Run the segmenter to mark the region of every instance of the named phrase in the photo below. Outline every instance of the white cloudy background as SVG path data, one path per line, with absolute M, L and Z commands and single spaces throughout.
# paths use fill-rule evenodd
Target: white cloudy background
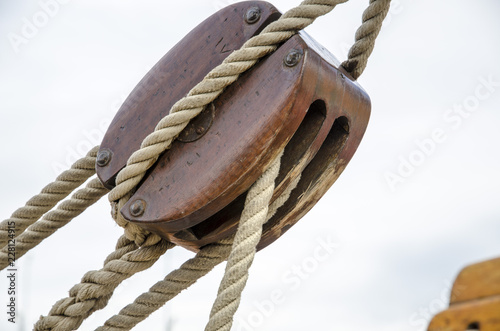
M 500 256 L 499 193 L 500 85 L 500 35 L 500 3 L 496 0 L 461 1 L 395 0 L 368 67 L 360 81 L 372 98 L 372 118 L 366 135 L 353 160 L 339 180 L 310 213 L 277 242 L 257 255 L 235 324 L 234 330 L 332 330 L 423 331 L 431 316 L 447 304 L 451 283 L 461 268 L 472 263 Z M 38 0 L 12 1 L 0 0 L 0 109 L 1 115 L 0 214 L 3 219 L 58 175 L 54 169 L 72 159 L 73 154 L 86 147 L 101 128 L 100 124 L 112 118 L 118 105 L 153 64 L 199 22 L 230 1 L 192 0 L 170 2 L 149 0 L 68 0 L 38 33 L 15 52 L 8 38 L 10 33 L 20 34 L 24 22 L 42 10 Z M 98 269 L 122 232 L 109 217 L 109 207 L 105 198 L 19 261 L 19 322 L 12 326 L 1 308 L 0 330 L 31 330 L 32 324 L 73 286 L 87 270 Z M 224 269 L 219 268 L 140 325 L 134 330 L 203 330 Z M 351 0 L 314 24 L 308 32 L 343 61 L 367 1 Z M 80 329 L 91 331 L 193 254 L 177 248 L 161 259 L 155 267 L 123 283 L 105 310 L 95 313 Z M 391 189 L 386 179 L 387 173 L 398 174 L 399 165 L 413 156 L 419 164 Z M 338 246 L 328 258 L 314 265 L 313 254 L 320 240 L 336 239 Z M 418 160 L 418 141 L 428 140 L 437 129 L 445 136 L 423 160 Z M 258 311 L 277 289 L 285 298 L 264 314 Z M 0 273 L 0 307 L 7 303 L 6 271 Z M 291 272 L 305 264 L 308 269 L 300 282 L 291 282 Z M 283 12 L 299 1 L 275 0 L 275 5 Z M 459 117 L 449 111 L 465 103 L 468 109 Z M 494 81 L 492 86 L 480 87 L 482 79 Z

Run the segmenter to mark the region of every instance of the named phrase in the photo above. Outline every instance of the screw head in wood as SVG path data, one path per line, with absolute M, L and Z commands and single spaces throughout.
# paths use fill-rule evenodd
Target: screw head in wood
M 285 56 L 284 60 L 284 64 L 289 67 L 293 67 L 297 65 L 299 62 L 302 56 L 302 52 L 298 51 L 300 50 L 293 49 L 289 51 L 289 53 Z
M 107 166 L 111 160 L 112 156 L 112 152 L 106 149 L 104 149 L 100 151 L 99 152 L 96 159 L 96 164 L 101 167 Z
M 261 17 L 261 9 L 258 7 L 252 7 L 246 12 L 245 17 L 245 21 L 249 24 L 253 24 L 259 21 Z
M 144 200 L 140 199 L 139 199 L 137 200 L 136 200 L 131 204 L 129 209 L 132 216 L 135 217 L 139 217 L 143 215 L 145 211 L 146 207 L 146 203 Z

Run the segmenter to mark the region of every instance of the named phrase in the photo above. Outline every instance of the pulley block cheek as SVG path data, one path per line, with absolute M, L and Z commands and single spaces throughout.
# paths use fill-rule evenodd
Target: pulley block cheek
M 370 112 L 370 101 L 363 89 L 344 72 L 335 58 L 306 34 L 300 33 L 289 40 L 243 75 L 187 126 L 179 137 L 150 170 L 121 212 L 126 219 L 177 244 L 196 251 L 203 246 L 228 236 L 236 231 L 247 191 L 273 160 L 285 149 L 272 201 L 279 197 L 292 182 L 300 176 L 300 180 L 287 201 L 265 225 L 259 249 L 272 243 L 309 211 L 335 181 L 352 157 L 362 138 L 367 126 Z M 132 92 L 117 114 L 103 140 L 100 153 L 105 161 L 97 164 L 97 173 L 103 182 L 112 188 L 114 178 L 146 136 L 153 131 L 160 119 L 166 115 L 173 104 L 182 97 L 213 68 L 268 24 L 279 17 L 279 12 L 267 2 L 252 1 L 239 3 L 225 8 L 199 25 L 162 58 Z

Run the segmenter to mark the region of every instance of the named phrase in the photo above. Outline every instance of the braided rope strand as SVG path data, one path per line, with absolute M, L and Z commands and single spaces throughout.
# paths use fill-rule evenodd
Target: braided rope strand
M 204 276 L 216 266 L 228 258 L 234 238 L 232 237 L 206 246 L 201 249 L 194 258 L 187 261 L 178 269 L 173 271 L 162 280 L 150 288 L 148 292 L 142 294 L 131 304 L 125 307 L 116 315 L 107 320 L 104 325 L 95 331 L 123 331 L 130 330 L 168 302 L 181 292 L 191 286 L 199 279 Z M 269 210 L 266 221 L 267 222 L 275 213 L 288 199 L 291 193 L 296 187 L 301 178 L 299 176 L 290 183 L 282 194 L 269 206 Z
M 197 253 L 195 257 L 187 261 L 178 269 L 173 271 L 162 280 L 151 287 L 148 292 L 142 294 L 131 304 L 125 307 L 116 315 L 107 320 L 103 326 L 99 327 L 96 331 L 122 331 L 131 329 L 176 296 L 182 291 L 194 284 L 197 280 L 204 276 L 216 266 L 226 260 L 230 254 L 233 238 L 227 238 L 216 243 L 205 246 Z
M 68 322 L 64 323 L 67 325 L 61 325 L 62 318 L 58 316 L 52 317 L 54 316 L 41 317 L 34 327 L 34 330 L 72 330 L 77 328 L 83 321 L 86 317 L 90 316 L 91 312 L 86 312 L 80 320 L 76 320 L 76 318 L 70 322 L 76 327 L 73 328 Z M 111 261 L 119 259 L 125 255 L 136 250 L 137 248 L 136 244 L 132 241 L 128 240 L 125 236 L 121 236 L 117 242 L 115 249 L 105 260 L 105 265 Z M 51 309 L 50 314 L 57 314 L 61 315 L 64 314 L 64 308 L 75 302 L 70 300 L 70 298 L 66 298 L 58 301 Z M 109 299 L 109 296 L 103 299 L 105 301 Z M 101 305 L 105 305 L 104 303 L 100 303 Z M 67 319 L 71 319 L 68 315 Z
M 15 240 L 15 256 L 17 260 L 45 239 L 64 226 L 100 199 L 104 195 L 108 192 L 97 177 L 89 182 L 85 188 L 79 190 L 68 200 L 62 202 L 56 209 L 49 212 L 40 220 L 30 226 L 19 236 Z M 8 253 L 8 248 L 6 245 L 0 252 L 0 270 L 3 270 L 9 264 Z
M 266 220 L 265 223 L 266 223 L 275 215 L 279 208 L 285 204 L 288 200 L 292 192 L 298 185 L 300 181 L 302 174 L 299 174 L 286 188 L 283 192 L 269 207 Z
M 241 49 L 232 53 L 222 64 L 214 69 L 182 99 L 173 106 L 169 114 L 159 122 L 154 131 L 144 139 L 139 150 L 133 153 L 126 166 L 117 176 L 117 186 L 110 193 L 109 198 L 112 203 L 116 222 L 125 227 L 125 237 L 121 238 L 116 250 L 107 258 L 103 269 L 86 273 L 81 282 L 71 289 L 70 296 L 57 302 L 46 317 L 42 317 L 35 326 L 35 330 L 72 330 L 78 328 L 86 317 L 106 305 L 114 290 L 123 280 L 138 272 L 150 267 L 172 244 L 124 220 L 119 209 L 128 199 L 147 171 L 157 160 L 161 153 L 170 148 L 173 141 L 189 122 L 222 93 L 225 88 L 237 80 L 240 74 L 254 66 L 260 58 L 273 52 L 279 45 L 310 24 L 318 17 L 330 12 L 335 6 L 348 0 L 307 0 L 285 14 L 277 21 L 266 27 L 261 34 L 247 41 Z M 268 219 L 269 201 L 274 190 L 274 181 L 279 171 L 279 158 L 262 176 L 249 192 L 245 206 L 218 295 L 211 312 L 206 330 L 229 330 L 248 277 L 248 271 L 253 261 L 256 246 L 262 233 L 262 225 Z M 356 34 L 356 41 L 344 66 L 357 79 L 365 67 L 391 0 L 370 0 L 370 6 L 363 15 L 363 24 Z M 56 187 L 41 193 L 34 201 L 30 200 L 21 212 L 16 211 L 11 218 L 18 217 L 20 221 L 15 230 L 21 233 L 70 193 Z M 153 303 L 164 292 L 155 289 L 155 294 L 143 297 L 139 302 L 143 307 Z M 0 242 L 4 237 L 7 220 L 0 224 Z M 184 282 L 177 290 L 188 284 Z M 51 196 L 41 196 L 46 193 Z
M 144 320 L 150 315 L 176 296 L 182 291 L 194 284 L 197 280 L 204 276 L 216 266 L 228 258 L 233 241 L 233 237 L 203 247 L 197 255 L 183 264 L 179 269 L 173 271 L 162 280 L 150 288 L 148 292 L 142 294 L 131 304 L 125 307 L 116 315 L 107 320 L 104 325 L 95 331 L 125 331 L 131 329 Z M 269 206 L 269 210 L 266 221 L 267 222 L 274 214 L 288 199 L 291 193 L 296 187 L 300 180 L 300 176 L 295 179 L 275 201 Z
M 70 290 L 69 297 L 59 300 L 51 309 L 48 316 L 42 316 L 34 327 L 34 331 L 61 331 L 76 330 L 86 318 L 96 311 L 105 307 L 117 286 L 124 280 L 139 272 L 149 268 L 169 249 L 175 246 L 155 235 L 150 235 L 142 247 L 138 247 L 135 243 L 122 236 L 119 240 L 115 251 L 108 256 L 102 269 L 98 271 L 90 271 L 83 276 L 82 281 Z
M 95 174 L 95 168 L 96 156 L 100 146 L 96 146 L 84 157 L 78 160 L 72 165 L 70 169 L 65 171 L 58 176 L 55 181 L 44 187 L 41 192 L 30 199 L 25 205 L 14 212 L 9 219 L 4 220 L 0 225 L 0 247 L 3 247 L 7 244 L 9 232 L 9 224 L 14 224 L 14 237 L 18 236 L 27 228 L 38 220 L 44 214 L 53 208 L 59 202 L 65 198 L 73 191 L 88 179 Z
M 349 51 L 348 58 L 342 65 L 351 75 L 354 79 L 358 79 L 366 68 L 370 56 L 373 51 L 375 45 L 375 41 L 382 27 L 383 22 L 389 11 L 391 0 L 370 0 L 369 7 L 364 12 L 362 18 L 362 24 L 355 34 L 355 42 Z
M 240 220 L 226 268 L 225 273 L 220 285 L 217 297 L 214 303 L 210 314 L 210 318 L 205 329 L 207 331 L 230 330 L 233 322 L 233 317 L 239 305 L 241 299 L 241 295 L 249 276 L 249 269 L 253 261 L 256 251 L 256 247 L 260 240 L 262 233 L 262 227 L 267 219 L 269 205 L 275 188 L 275 180 L 278 176 L 282 152 L 271 165 L 250 189 L 247 195 L 243 212 Z

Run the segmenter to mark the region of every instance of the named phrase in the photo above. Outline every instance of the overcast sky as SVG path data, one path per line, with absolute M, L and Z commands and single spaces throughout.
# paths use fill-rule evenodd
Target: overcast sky
M 460 1 L 394 0 L 392 9 L 365 74 L 359 80 L 372 99 L 372 117 L 363 142 L 343 175 L 312 211 L 278 241 L 257 255 L 233 330 L 328 330 L 423 331 L 431 316 L 447 305 L 451 284 L 461 268 L 469 264 L 500 256 L 499 190 L 500 90 L 500 35 L 500 3 L 496 0 Z M 0 216 L 4 219 L 51 180 L 76 156 L 95 143 L 125 97 L 145 74 L 185 34 L 219 8 L 236 1 L 200 1 L 65 0 L 48 21 L 30 35 L 23 35 L 23 27 L 43 12 L 48 0 L 0 1 L 0 111 L 2 115 L 0 178 L 1 195 Z M 112 222 L 106 197 L 19 261 L 19 322 L 14 326 L 7 322 L 6 313 L 1 313 L 0 330 L 27 330 L 89 270 L 99 269 L 122 231 Z M 133 330 L 154 330 L 195 331 L 204 329 L 224 268 L 219 268 Z M 368 1 L 351 0 L 307 29 L 310 34 L 343 61 Z M 121 285 L 107 308 L 94 314 L 80 329 L 93 330 L 193 254 L 176 247 L 149 270 Z M 5 271 L 0 274 L 1 306 L 7 303 Z M 278 0 L 273 3 L 283 12 L 298 2 Z M 22 44 L 12 42 L 13 35 L 25 38 Z M 319 249 L 325 250 L 320 261 L 313 253 Z

